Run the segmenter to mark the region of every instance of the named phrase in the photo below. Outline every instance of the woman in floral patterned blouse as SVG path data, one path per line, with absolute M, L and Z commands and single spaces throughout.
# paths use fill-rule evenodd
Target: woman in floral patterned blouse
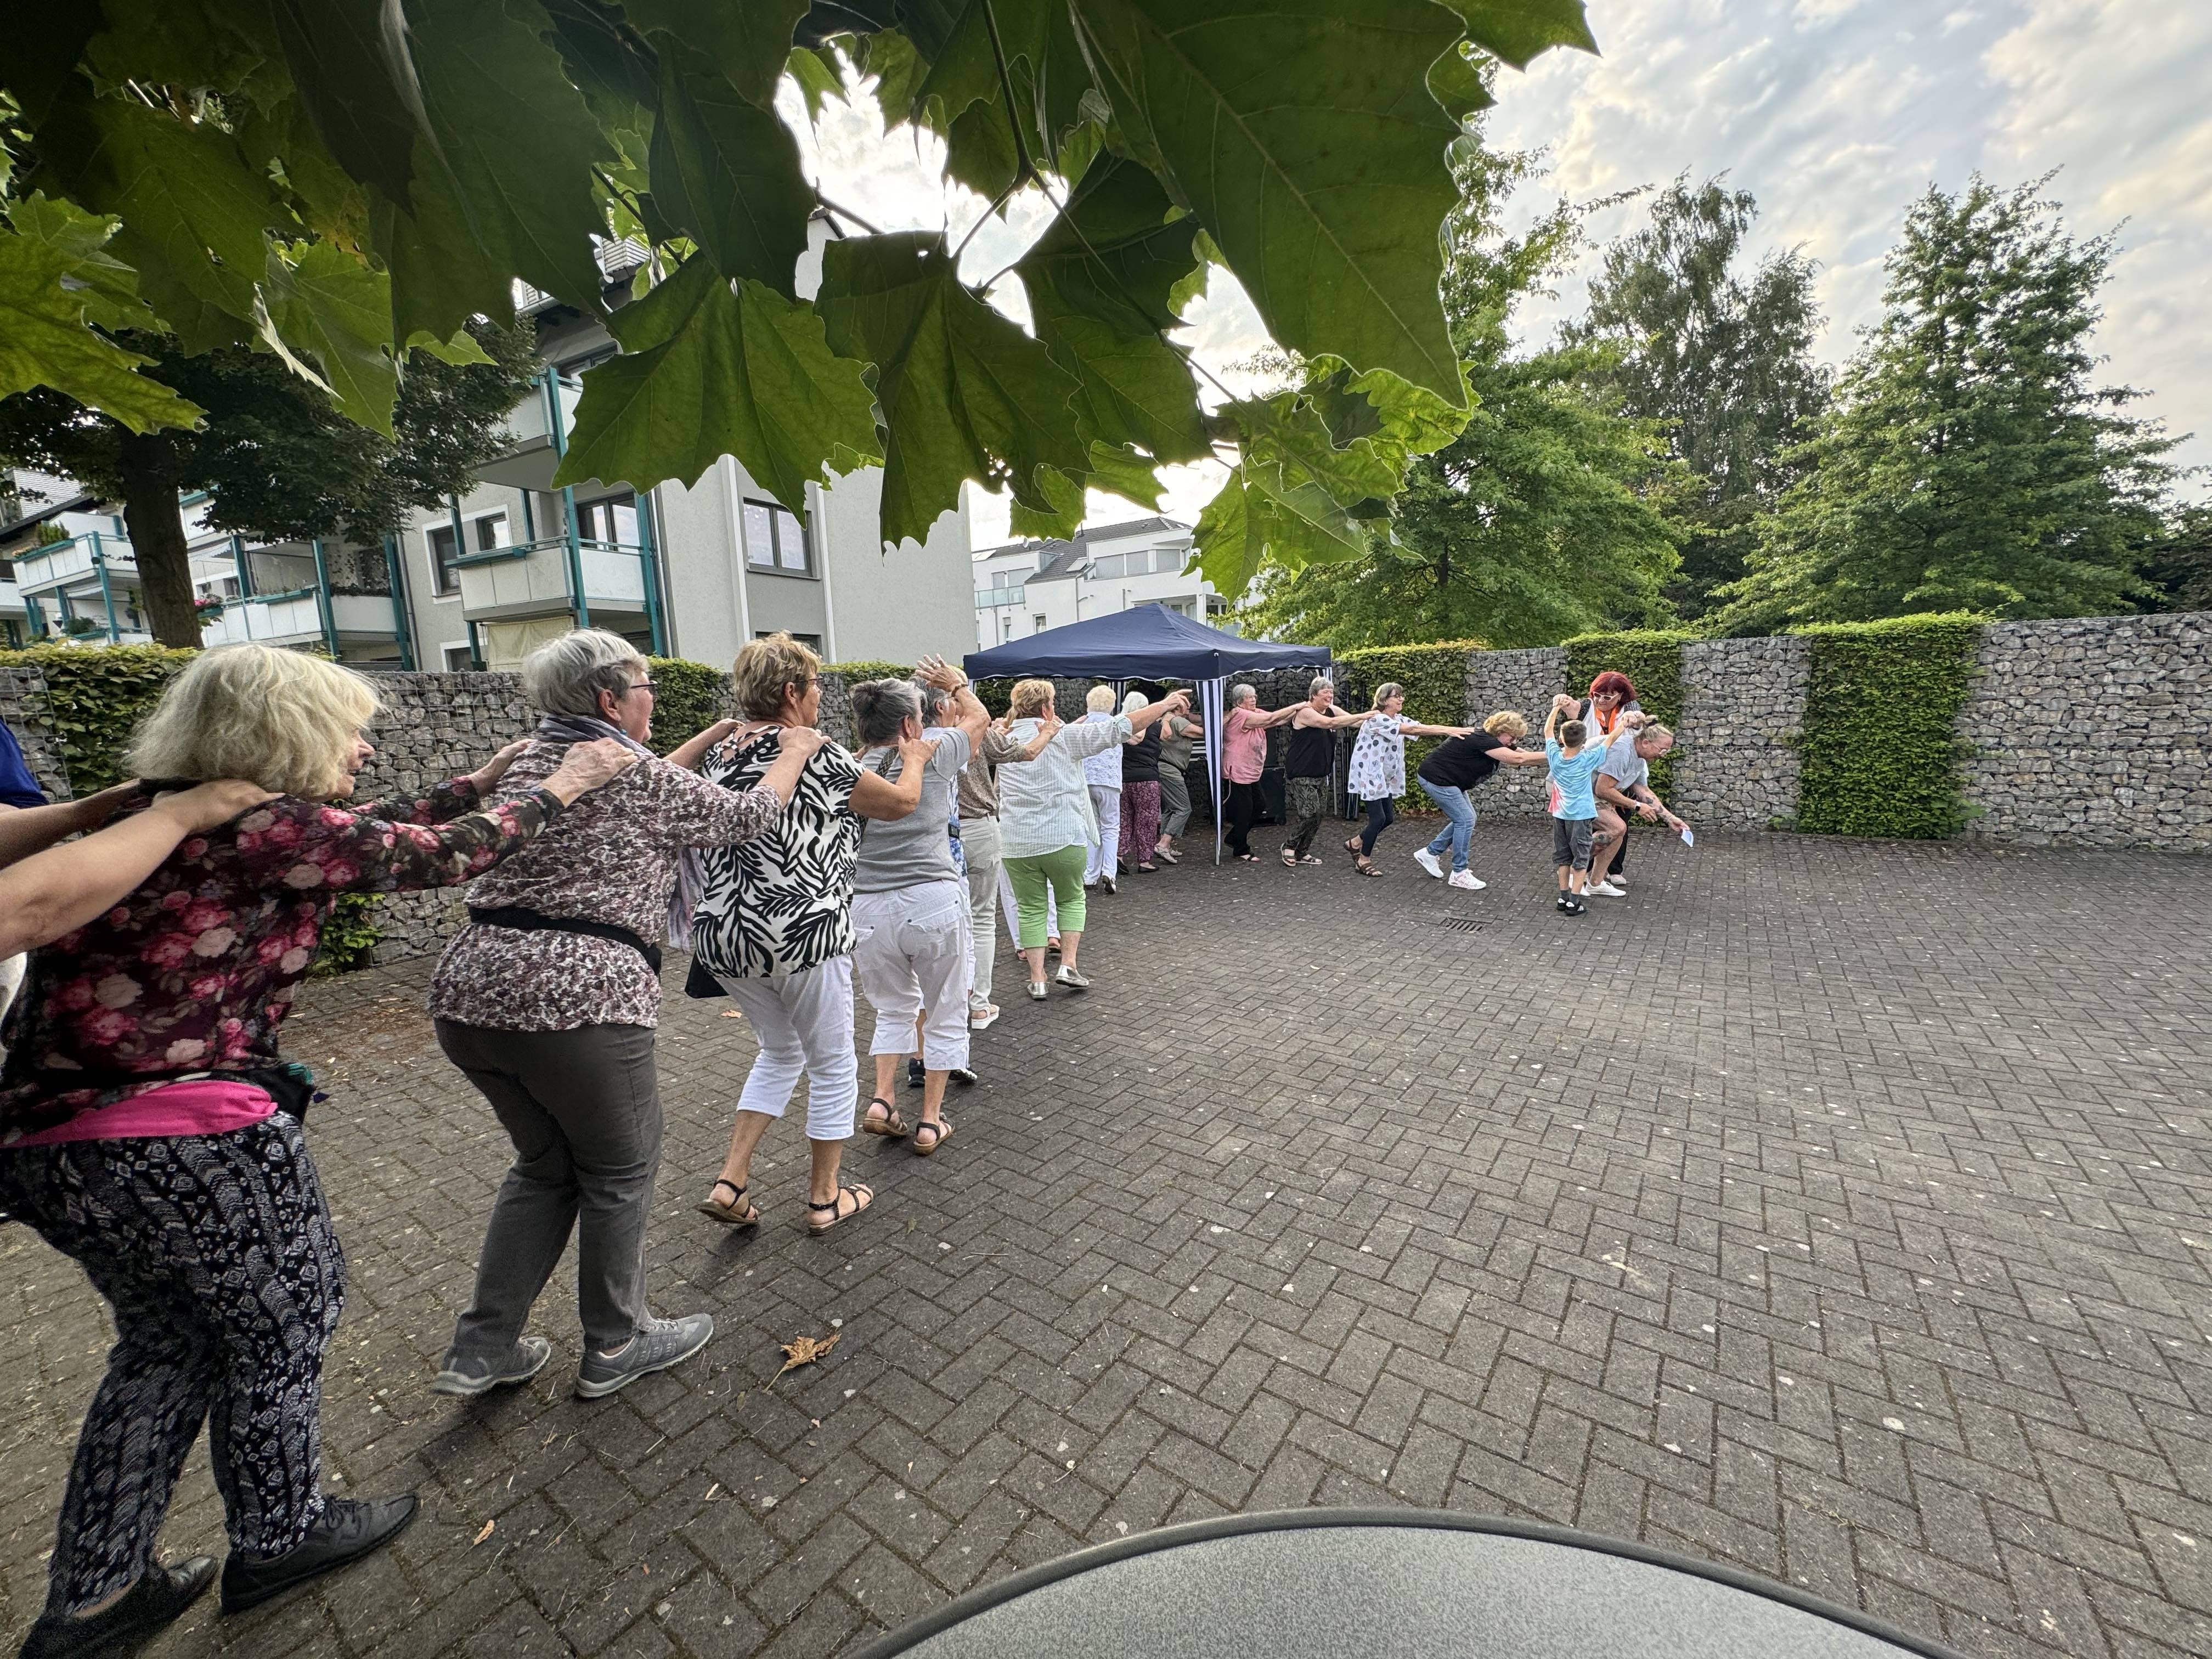
M 567 804 L 629 766 L 633 757 L 614 743 L 580 746 L 530 794 L 489 810 L 478 805 L 521 745 L 416 799 L 359 808 L 338 806 L 374 750 L 362 733 L 378 703 L 368 681 L 336 665 L 295 653 L 240 645 L 204 653 L 173 681 L 135 742 L 131 763 L 150 781 L 240 777 L 279 794 L 226 824 L 185 838 L 137 890 L 103 915 L 37 951 L 8 1029 L 9 1056 L 0 1079 L 0 1205 L 79 1262 L 111 1305 L 118 1337 L 82 1428 L 51 1562 L 48 1604 L 25 1651 L 75 1652 L 138 1639 L 176 1618 L 215 1578 L 211 1559 L 161 1565 L 155 1542 L 185 1456 L 210 1414 L 211 1453 L 232 1547 L 222 1578 L 225 1610 L 245 1608 L 379 1547 L 412 1518 L 413 1497 L 358 1503 L 319 1492 L 319 1362 L 342 1310 L 344 1265 L 297 1117 L 305 1089 L 282 1068 L 276 1037 L 338 893 L 413 890 L 460 883 L 528 841 Z
M 736 724 L 719 720 L 663 757 L 647 750 L 656 699 L 649 665 L 623 637 L 602 629 L 580 629 L 538 647 L 522 666 L 525 696 L 545 717 L 511 775 L 524 781 L 550 773 L 580 738 L 610 736 L 639 753 L 639 764 L 522 853 L 469 885 L 471 924 L 449 945 L 430 986 L 440 1046 L 484 1096 L 511 1138 L 515 1153 L 487 1227 L 474 1290 L 433 1388 L 465 1397 L 527 1381 L 547 1362 L 550 1344 L 522 1328 L 574 1231 L 578 1242 L 578 1305 L 585 1340 L 575 1391 L 594 1399 L 691 1357 L 711 1338 L 714 1322 L 704 1312 L 666 1321 L 649 1316 L 643 1287 L 646 1228 L 663 1137 L 653 1043 L 661 997 L 655 942 L 673 920 L 690 925 L 690 902 L 672 918 L 670 903 L 694 849 L 754 841 L 777 828 L 805 762 L 823 741 L 813 730 L 789 734 L 776 761 L 751 787 L 726 788 L 691 769 Z

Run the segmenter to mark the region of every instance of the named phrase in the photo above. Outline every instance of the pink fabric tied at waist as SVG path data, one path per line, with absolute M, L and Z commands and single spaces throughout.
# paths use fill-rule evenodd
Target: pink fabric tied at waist
M 80 1115 L 62 1125 L 6 1143 L 3 1151 L 83 1140 L 210 1135 L 227 1133 L 261 1122 L 274 1114 L 277 1104 L 265 1091 L 250 1084 L 209 1079 L 169 1083 Z

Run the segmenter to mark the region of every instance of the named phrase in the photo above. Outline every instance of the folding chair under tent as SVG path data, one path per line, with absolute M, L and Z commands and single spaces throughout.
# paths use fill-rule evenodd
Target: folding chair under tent
M 1243 639 L 1200 623 L 1158 604 L 1149 604 L 1042 632 L 965 656 L 963 666 L 972 679 L 1032 678 L 1098 679 L 1120 686 L 1133 679 L 1180 679 L 1199 687 L 1216 837 L 1216 863 L 1220 862 L 1224 843 L 1220 744 L 1226 685 L 1242 676 L 1282 669 L 1328 667 L 1332 659 L 1328 647 Z

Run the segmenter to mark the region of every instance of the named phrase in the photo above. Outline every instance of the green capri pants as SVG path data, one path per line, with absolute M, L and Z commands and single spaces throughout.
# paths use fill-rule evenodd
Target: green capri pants
M 1015 897 L 1020 949 L 1041 949 L 1047 944 L 1047 894 L 1049 888 L 1060 933 L 1079 933 L 1085 926 L 1086 912 L 1084 881 L 1087 848 L 1079 843 L 1042 854 L 1005 858 L 1004 864 Z

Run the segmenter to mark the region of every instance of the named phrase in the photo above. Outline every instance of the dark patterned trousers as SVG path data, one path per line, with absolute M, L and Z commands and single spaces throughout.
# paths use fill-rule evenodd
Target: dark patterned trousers
M 0 1205 L 79 1263 L 111 1307 L 118 1336 L 80 1433 L 50 1567 L 48 1612 L 78 1612 L 131 1585 L 154 1565 L 157 1536 L 184 1460 L 205 1420 L 232 1547 L 251 1560 L 278 1556 L 298 1545 L 320 1514 L 319 1379 L 323 1353 L 342 1312 L 345 1265 L 297 1121 L 282 1112 L 258 1125 L 218 1135 L 75 1142 L 0 1152 Z

